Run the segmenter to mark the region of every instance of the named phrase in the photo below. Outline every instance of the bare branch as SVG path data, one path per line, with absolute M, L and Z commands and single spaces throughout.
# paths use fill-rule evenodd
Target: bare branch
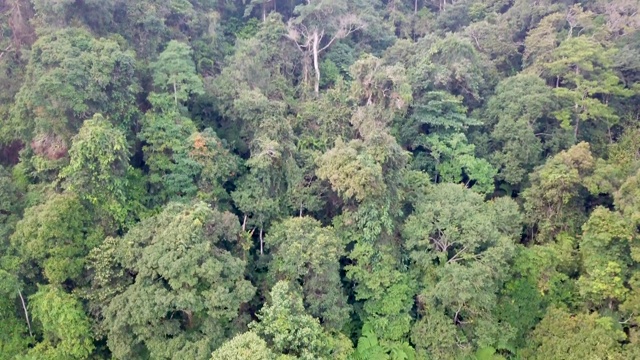
M 6 49 L 0 51 L 0 59 L 2 59 L 2 58 L 5 54 L 11 50 L 12 46 L 12 44 L 11 44 L 5 48 Z
M 353 14 L 347 14 L 339 19 L 339 27 L 338 29 L 327 45 L 319 49 L 319 53 L 331 46 L 336 40 L 345 38 L 354 32 L 362 29 L 366 27 L 366 23 L 363 22 L 357 15 Z

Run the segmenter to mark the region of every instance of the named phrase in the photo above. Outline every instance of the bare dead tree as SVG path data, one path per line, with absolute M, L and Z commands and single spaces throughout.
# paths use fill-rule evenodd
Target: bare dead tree
M 292 40 L 303 54 L 303 76 L 306 84 L 311 76 L 308 75 L 310 62 L 313 67 L 315 74 L 314 85 L 313 83 L 315 93 L 319 92 L 320 81 L 321 75 L 319 65 L 319 55 L 340 39 L 345 38 L 354 32 L 364 28 L 366 24 L 359 16 L 354 13 L 346 13 L 335 18 L 317 19 L 313 20 L 314 25 L 305 24 L 304 19 L 293 18 L 289 20 L 287 26 L 288 30 L 287 37 Z

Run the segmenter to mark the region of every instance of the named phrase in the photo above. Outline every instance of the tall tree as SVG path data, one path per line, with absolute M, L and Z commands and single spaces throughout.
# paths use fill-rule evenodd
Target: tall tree
M 202 81 L 196 72 L 196 67 L 193 58 L 193 52 L 189 45 L 172 39 L 167 45 L 165 49 L 158 57 L 157 61 L 152 64 L 153 74 L 153 82 L 159 94 L 162 93 L 169 94 L 173 101 L 175 107 L 186 102 L 191 95 L 198 95 L 204 92 Z
M 600 317 L 597 313 L 572 315 L 565 310 L 551 307 L 541 322 L 532 333 L 529 342 L 529 346 L 523 355 L 533 359 L 544 359 L 562 357 L 570 360 L 594 357 L 604 359 L 624 359 L 621 349 L 621 342 L 626 339 L 626 334 L 617 328 L 612 319 L 608 317 Z
M 271 348 L 277 353 L 291 355 L 303 360 L 320 359 L 330 359 L 330 351 L 328 335 L 323 330 L 318 320 L 305 313 L 302 298 L 298 293 L 291 289 L 287 282 L 281 282 L 275 284 L 271 292 L 271 302 L 264 307 L 258 315 L 259 322 L 252 323 L 250 327 L 257 335 L 265 339 Z
M 112 216 L 116 221 L 123 223 L 127 216 L 126 206 L 127 196 L 126 192 L 127 182 L 126 175 L 129 169 L 129 152 L 125 134 L 120 130 L 115 128 L 98 113 L 90 120 L 86 120 L 79 132 L 73 139 L 72 145 L 69 151 L 70 157 L 70 164 L 61 171 L 60 175 L 66 182 L 69 191 L 78 194 L 81 198 L 102 209 Z
M 125 130 L 132 124 L 137 112 L 135 105 L 136 83 L 133 75 L 135 68 L 135 58 L 133 53 L 123 50 L 116 41 L 104 39 L 95 39 L 85 30 L 69 28 L 52 33 L 42 37 L 35 43 L 32 49 L 25 81 L 16 99 L 8 125 L 22 141 L 28 142 L 36 155 L 48 160 L 55 160 L 66 157 L 70 139 L 82 126 L 84 120 L 90 118 L 96 113 L 104 114 L 115 126 Z
M 485 113 L 487 124 L 492 127 L 490 152 L 491 160 L 499 169 L 498 177 L 514 185 L 523 182 L 534 167 L 541 164 L 543 151 L 553 141 L 552 137 L 556 128 L 553 112 L 557 107 L 557 100 L 552 90 L 546 86 L 544 80 L 534 75 L 520 74 L 508 78 L 499 83 L 496 88 L 496 92 L 487 102 Z
M 29 350 L 26 359 L 43 359 L 48 360 L 63 359 L 89 359 L 95 347 L 92 340 L 90 322 L 83 310 L 80 301 L 70 294 L 65 293 L 62 289 L 53 285 L 40 287 L 37 293 L 30 297 L 30 305 L 34 320 L 41 326 L 42 334 L 42 340 Z
M 618 115 L 608 106 L 608 102 L 612 97 L 619 96 L 624 97 L 632 95 L 632 92 L 624 87 L 616 73 L 612 69 L 612 59 L 615 49 L 605 49 L 592 39 L 585 36 L 580 36 L 566 40 L 553 52 L 549 63 L 543 65 L 556 80 L 556 93 L 562 99 L 568 100 L 569 104 L 557 112 L 556 116 L 563 126 L 567 127 L 571 126 L 574 131 L 574 140 L 578 139 L 580 123 L 589 120 L 602 120 L 609 129 L 618 122 Z
M 590 150 L 589 144 L 582 142 L 565 151 L 560 152 L 531 174 L 532 185 L 524 191 L 522 196 L 525 201 L 526 222 L 531 225 L 535 235 L 535 240 L 539 242 L 548 242 L 561 232 L 566 232 L 571 235 L 576 233 L 579 227 L 584 221 L 584 204 L 586 192 L 584 185 L 585 180 L 593 171 L 595 162 Z
M 247 332 L 236 336 L 232 339 L 226 342 L 212 353 L 211 360 L 271 360 L 276 359 L 276 355 L 269 349 L 267 343 L 253 332 Z
M 29 277 L 37 276 L 40 270 L 50 284 L 61 284 L 67 281 L 80 281 L 83 270 L 86 256 L 90 250 L 100 242 L 103 235 L 101 227 L 97 226 L 92 215 L 83 204 L 78 195 L 71 193 L 51 194 L 43 203 L 26 209 L 23 218 L 17 223 L 15 232 L 11 235 L 11 244 L 21 257 L 26 260 L 22 265 L 22 271 Z M 34 268 L 30 267 L 28 260 L 38 265 Z
M 309 66 L 313 66 L 315 77 L 312 85 L 316 95 L 319 91 L 321 78 L 319 55 L 338 40 L 345 38 L 352 33 L 365 27 L 366 23 L 361 14 L 367 10 L 367 6 L 363 3 L 349 3 L 333 0 L 309 0 L 304 4 L 298 5 L 294 10 L 295 17 L 291 18 L 288 23 L 288 36 L 296 45 L 303 54 L 303 74 L 306 82 L 308 82 Z
M 288 280 L 292 284 L 302 283 L 302 291 L 307 312 L 321 321 L 324 327 L 339 331 L 349 318 L 349 308 L 340 279 L 340 259 L 344 254 L 344 245 L 331 228 L 323 228 L 318 221 L 308 217 L 287 219 L 271 227 L 266 241 L 273 257 L 269 269 L 272 278 L 280 280 Z
M 423 317 L 414 327 L 414 338 L 423 354 L 439 357 L 448 352 L 452 346 L 468 351 L 473 347 L 481 348 L 494 345 L 507 340 L 510 334 L 506 331 L 499 331 L 492 316 L 499 290 L 506 279 L 508 266 L 515 253 L 515 240 L 520 231 L 521 218 L 516 203 L 508 199 L 498 199 L 485 203 L 481 196 L 458 185 L 450 184 L 441 184 L 428 193 L 423 195 L 417 203 L 415 212 L 407 218 L 404 228 L 405 245 L 414 264 L 420 290 L 417 300 L 418 309 Z M 447 341 L 440 343 L 437 339 L 441 336 L 447 336 Z
M 240 227 L 235 216 L 212 209 L 204 203 L 197 203 L 191 206 L 170 204 L 159 214 L 142 222 L 124 237 L 112 243 L 114 252 L 102 252 L 103 256 L 115 255 L 116 266 L 135 276 L 131 284 L 125 287 L 111 299 L 103 312 L 103 324 L 107 333 L 107 343 L 114 357 L 121 359 L 148 356 L 159 359 L 175 359 L 187 357 L 194 359 L 209 359 L 212 350 L 221 344 L 234 330 L 232 326 L 242 304 L 250 300 L 254 292 L 253 286 L 244 279 L 245 263 L 239 256 L 243 250 L 237 245 L 240 238 Z M 108 287 L 112 280 L 106 277 L 104 286 Z

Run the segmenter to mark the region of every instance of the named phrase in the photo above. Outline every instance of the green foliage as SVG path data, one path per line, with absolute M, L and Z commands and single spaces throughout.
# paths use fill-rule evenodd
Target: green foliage
M 152 112 L 146 114 L 142 122 L 142 128 L 138 136 L 145 144 L 143 148 L 145 161 L 149 169 L 149 182 L 152 186 L 152 194 L 158 198 L 157 202 L 161 204 L 166 201 L 195 195 L 197 189 L 195 181 L 200 169 L 200 164 L 189 157 L 190 144 L 188 138 L 197 131 L 191 120 L 182 116 L 176 111 L 169 111 L 160 113 Z
M 420 331 L 423 351 L 432 352 L 432 356 L 440 358 L 447 348 L 452 348 L 454 343 L 441 343 L 436 339 L 446 333 L 463 349 L 473 345 L 473 338 L 480 347 L 491 345 L 497 339 L 508 339 L 509 331 L 495 329 L 489 324 L 495 324 L 492 314 L 496 303 L 498 292 L 507 275 L 504 271 L 514 256 L 515 248 L 515 239 L 519 232 L 521 218 L 516 204 L 506 198 L 484 203 L 482 197 L 458 185 L 444 184 L 437 186 L 434 191 L 426 194 L 416 206 L 415 212 L 407 219 L 404 228 L 405 245 L 419 277 L 421 290 L 417 302 L 426 319 L 415 331 Z M 468 341 L 464 338 L 474 334 Z
M 346 143 L 338 138 L 334 148 L 325 153 L 319 160 L 317 173 L 320 178 L 328 180 L 332 185 L 333 189 L 342 195 L 345 199 L 354 198 L 361 201 L 370 196 L 375 196 L 385 192 L 386 188 L 383 177 L 381 164 L 375 162 L 375 158 L 369 153 L 367 153 L 362 141 L 356 140 Z
M 355 360 L 363 359 L 386 360 L 411 360 L 415 359 L 415 353 L 412 347 L 406 342 L 401 344 L 389 346 L 381 345 L 370 324 L 365 323 L 362 329 L 362 335 L 359 339 L 356 351 L 351 358 Z
M 622 303 L 629 290 L 625 286 L 626 280 L 630 275 L 630 267 L 634 262 L 634 255 L 640 248 L 631 225 L 620 213 L 610 211 L 598 206 L 591 214 L 589 219 L 583 226 L 583 235 L 579 247 L 584 269 L 583 274 L 578 281 L 580 292 L 590 304 L 597 307 L 607 305 L 611 307 L 616 303 Z
M 89 320 L 83 310 L 81 304 L 73 295 L 65 293 L 61 288 L 51 285 L 40 287 L 37 293 L 30 297 L 30 307 L 34 320 L 40 324 L 42 332 L 42 340 L 27 352 L 26 359 L 89 359 L 94 347 L 91 336 L 91 329 Z
M 0 167 L 0 247 L 3 251 L 7 248 L 9 237 L 13 231 L 16 222 L 20 219 L 21 211 L 20 191 L 11 176 L 4 167 Z
M 237 156 L 229 151 L 224 141 L 219 138 L 213 130 L 208 128 L 200 132 L 193 133 L 188 140 L 189 148 L 188 158 L 198 164 L 200 171 L 196 178 L 198 189 L 198 198 L 207 202 L 222 204 L 230 198 L 224 186 L 229 180 L 233 179 L 239 170 L 239 160 Z
M 196 359 L 208 359 L 214 347 L 218 347 L 232 330 L 230 322 L 237 317 L 240 306 L 251 299 L 255 290 L 248 281 L 244 280 L 245 262 L 235 255 L 242 251 L 239 247 L 240 229 L 237 219 L 233 215 L 213 210 L 204 203 L 189 205 L 169 204 L 163 212 L 142 222 L 125 236 L 112 244 L 114 250 L 95 254 L 95 266 L 101 268 L 113 261 L 111 267 L 125 269 L 129 273 L 136 273 L 135 280 L 112 297 L 103 313 L 108 345 L 115 357 L 120 359 L 148 355 L 160 359 L 175 359 L 185 357 Z M 108 282 L 102 286 L 111 286 Z
M 331 228 L 323 228 L 318 221 L 307 217 L 288 219 L 273 225 L 266 239 L 266 243 L 273 257 L 269 270 L 272 278 L 289 281 L 293 284 L 301 283 L 304 297 L 305 306 L 309 314 L 321 320 L 324 326 L 329 329 L 340 330 L 349 318 L 349 308 L 346 297 L 341 291 L 340 276 L 339 272 L 340 268 L 339 260 L 344 254 L 344 245 Z
M 520 74 L 503 80 L 496 88 L 496 94 L 489 99 L 485 113 L 493 127 L 490 137 L 494 142 L 491 162 L 499 168 L 498 177 L 512 184 L 520 184 L 532 170 L 541 163 L 543 150 L 546 142 L 552 139 L 540 134 L 549 134 L 553 132 L 553 125 L 549 124 L 553 109 L 557 106 L 552 90 L 537 76 L 525 74 Z
M 96 227 L 93 218 L 76 194 L 69 193 L 53 194 L 43 203 L 26 209 L 23 218 L 17 223 L 15 231 L 11 237 L 11 243 L 21 257 L 26 260 L 35 262 L 49 282 L 53 284 L 60 284 L 68 280 L 77 281 L 82 274 L 86 256 L 91 248 L 98 244 L 102 236 L 102 230 Z M 23 269 L 30 277 L 35 275 L 35 270 L 24 262 Z
M 122 132 L 114 128 L 100 115 L 96 115 L 90 120 L 86 120 L 79 132 L 73 139 L 73 143 L 69 151 L 70 159 L 69 165 L 61 171 L 60 177 L 66 180 L 68 191 L 76 193 L 83 199 L 105 210 L 120 222 L 124 221 L 127 215 L 124 206 L 126 199 L 125 189 L 127 185 L 125 176 L 128 169 L 129 153 L 125 136 Z
M 637 0 L 431 0 L 137 0 L 9 0 L 0 3 L 0 263 L 0 359 L 341 359 L 636 359 L 640 354 L 640 135 L 637 124 L 640 109 L 640 17 Z
M 188 100 L 191 95 L 196 95 L 204 93 L 202 81 L 196 72 L 196 67 L 192 57 L 192 51 L 188 44 L 172 40 L 167 45 L 164 51 L 159 55 L 158 59 L 151 67 L 153 71 L 153 82 L 159 93 L 163 92 L 170 95 L 173 100 L 176 107 Z
M 579 36 L 565 41 L 554 51 L 550 63 L 544 65 L 551 75 L 561 79 L 563 87 L 556 87 L 555 91 L 560 98 L 568 100 L 568 106 L 558 111 L 555 115 L 564 127 L 569 127 L 573 123 L 574 133 L 577 139 L 580 121 L 593 120 L 603 121 L 610 127 L 618 121 L 618 117 L 612 109 L 593 95 L 598 93 L 602 96 L 629 96 L 633 93 L 624 87 L 617 75 L 612 71 L 610 62 L 613 55 L 604 50 L 601 46 L 585 36 Z
M 247 332 L 236 336 L 227 342 L 226 342 L 212 353 L 211 360 L 272 360 L 276 359 L 276 355 L 269 349 L 266 342 L 253 332 Z
M 531 187 L 527 188 L 524 193 L 526 217 L 528 223 L 537 227 L 536 242 L 547 242 L 552 240 L 554 236 L 561 232 L 575 233 L 584 216 L 582 203 L 584 199 L 581 191 L 585 178 L 590 175 L 594 167 L 594 160 L 588 143 L 583 142 L 565 151 L 561 152 L 531 174 Z
M 29 335 L 28 330 L 28 326 L 24 318 L 21 318 L 16 305 L 19 299 L 21 289 L 17 278 L 4 270 L 0 269 L 0 326 L 3 330 L 0 334 L 0 359 L 5 360 L 13 359 L 27 350 L 33 339 Z
M 259 322 L 250 324 L 250 328 L 259 336 L 265 339 L 271 348 L 278 353 L 292 355 L 300 359 L 328 359 L 330 352 L 328 335 L 323 330 L 318 320 L 305 313 L 302 297 L 285 282 L 276 283 L 270 293 L 271 301 L 258 314 Z
M 19 137 L 29 142 L 37 155 L 50 160 L 56 160 L 66 154 L 67 142 L 81 127 L 84 120 L 91 117 L 96 113 L 105 114 L 113 124 L 124 129 L 132 123 L 137 111 L 134 105 L 136 90 L 136 85 L 134 81 L 135 57 L 133 53 L 123 50 L 115 41 L 104 39 L 95 39 L 85 30 L 70 28 L 42 36 L 32 47 L 25 81 L 16 98 L 9 125 Z
M 529 345 L 522 355 L 532 359 L 545 359 L 561 357 L 568 359 L 598 358 L 603 359 L 623 359 L 620 342 L 626 339 L 626 335 L 619 329 L 610 317 L 600 317 L 597 313 L 572 315 L 561 309 L 551 308 L 540 323 L 532 333 Z
M 441 138 L 437 136 L 426 137 L 422 145 L 429 149 L 430 155 L 433 159 L 435 164 L 432 172 L 436 174 L 436 181 L 448 183 L 461 183 L 466 176 L 465 186 L 471 185 L 474 190 L 480 193 L 489 193 L 494 191 L 494 178 L 497 172 L 487 160 L 475 157 L 475 146 L 468 143 L 466 138 L 461 132 L 448 137 Z
M 412 340 L 416 347 L 416 353 L 419 358 L 427 358 L 432 357 L 446 359 L 454 359 L 464 356 L 470 352 L 469 346 L 464 340 L 460 339 L 462 334 L 446 315 L 439 312 L 427 313 L 427 314 L 415 323 L 412 329 Z

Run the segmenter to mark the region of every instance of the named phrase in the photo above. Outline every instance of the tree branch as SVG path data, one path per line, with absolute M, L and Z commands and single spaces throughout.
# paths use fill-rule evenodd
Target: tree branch
M 346 38 L 348 36 L 352 33 L 361 29 L 364 28 L 364 24 L 360 24 L 356 27 L 355 24 L 349 25 L 349 29 L 345 30 L 339 30 L 332 38 L 327 45 L 319 49 L 319 53 L 325 50 L 329 47 L 338 39 Z
M 11 50 L 12 46 L 12 45 L 11 43 L 10 45 L 8 45 L 5 49 L 0 51 L 0 58 L 1 60 L 4 55 L 10 50 Z

